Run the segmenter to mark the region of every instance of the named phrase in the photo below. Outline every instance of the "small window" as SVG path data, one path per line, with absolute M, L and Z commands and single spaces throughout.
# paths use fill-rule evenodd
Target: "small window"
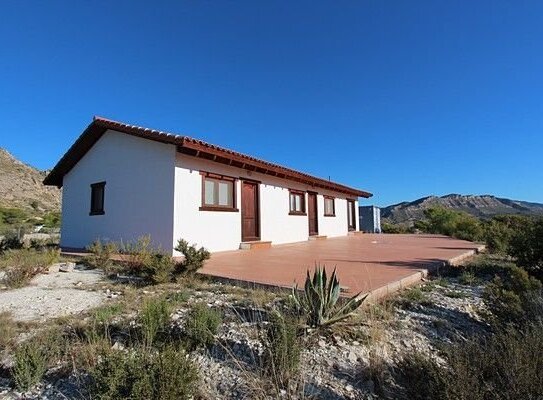
M 235 207 L 235 179 L 209 173 L 203 173 L 202 190 L 202 205 L 199 210 L 206 211 L 238 211 Z
M 291 189 L 289 196 L 289 207 L 291 215 L 305 215 L 305 193 L 298 191 L 292 191 Z
M 324 216 L 335 216 L 335 200 L 333 197 L 325 196 L 324 199 Z
M 104 209 L 105 186 L 106 182 L 95 183 L 91 184 L 91 198 L 90 215 L 101 215 L 105 214 Z

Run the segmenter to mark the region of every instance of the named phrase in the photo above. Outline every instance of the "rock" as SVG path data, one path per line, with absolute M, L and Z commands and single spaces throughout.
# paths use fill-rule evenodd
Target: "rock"
M 326 347 L 326 342 L 322 339 L 321 338 L 318 342 L 318 346 L 322 348 Z
M 358 358 L 358 357 L 355 352 L 351 351 L 348 354 L 348 360 L 353 363 L 357 362 Z
M 75 263 L 73 262 L 67 262 L 59 265 L 59 272 L 63 272 L 67 273 L 69 272 L 73 272 L 75 267 Z
M 115 342 L 112 347 L 112 349 L 117 350 L 124 350 L 124 346 L 119 342 Z
M 48 267 L 47 273 L 55 273 L 59 272 L 60 266 L 63 264 L 61 263 L 55 263 Z

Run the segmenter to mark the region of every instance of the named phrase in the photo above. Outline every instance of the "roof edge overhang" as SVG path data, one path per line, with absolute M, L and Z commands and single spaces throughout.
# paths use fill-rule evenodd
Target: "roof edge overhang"
M 100 117 L 95 116 L 93 120 L 45 178 L 43 182 L 46 185 L 62 187 L 64 177 L 91 148 L 108 129 L 150 140 L 175 145 L 178 152 L 224 164 L 309 185 L 314 187 L 342 193 L 347 195 L 367 198 L 372 197 L 371 193 L 313 176 L 288 168 L 233 151 L 182 135 L 177 135 L 156 130 L 130 125 Z

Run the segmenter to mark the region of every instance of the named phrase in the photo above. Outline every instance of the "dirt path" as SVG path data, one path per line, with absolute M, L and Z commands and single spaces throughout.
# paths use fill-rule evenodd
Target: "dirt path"
M 43 321 L 47 319 L 73 314 L 98 306 L 107 298 L 106 294 L 100 291 L 93 291 L 84 289 L 98 282 L 103 279 L 102 271 L 77 268 L 72 272 L 65 273 L 59 272 L 39 275 L 32 280 L 29 286 L 20 289 L 0 290 L 0 312 L 11 312 L 14 319 L 21 321 Z

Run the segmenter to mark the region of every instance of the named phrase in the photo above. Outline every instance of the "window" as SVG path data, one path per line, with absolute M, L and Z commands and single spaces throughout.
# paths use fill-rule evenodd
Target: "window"
M 291 190 L 289 194 L 289 207 L 291 215 L 305 215 L 305 193 L 300 191 L 295 191 Z
M 334 217 L 335 215 L 335 201 L 334 197 L 324 196 L 324 216 L 329 216 Z
M 105 186 L 106 182 L 95 183 L 91 184 L 91 200 L 90 211 L 89 215 L 101 215 L 105 214 L 104 209 L 104 204 Z
M 199 210 L 206 211 L 237 211 L 235 201 L 235 178 L 227 177 L 221 175 L 217 175 L 209 173 L 202 173 L 202 205 Z

